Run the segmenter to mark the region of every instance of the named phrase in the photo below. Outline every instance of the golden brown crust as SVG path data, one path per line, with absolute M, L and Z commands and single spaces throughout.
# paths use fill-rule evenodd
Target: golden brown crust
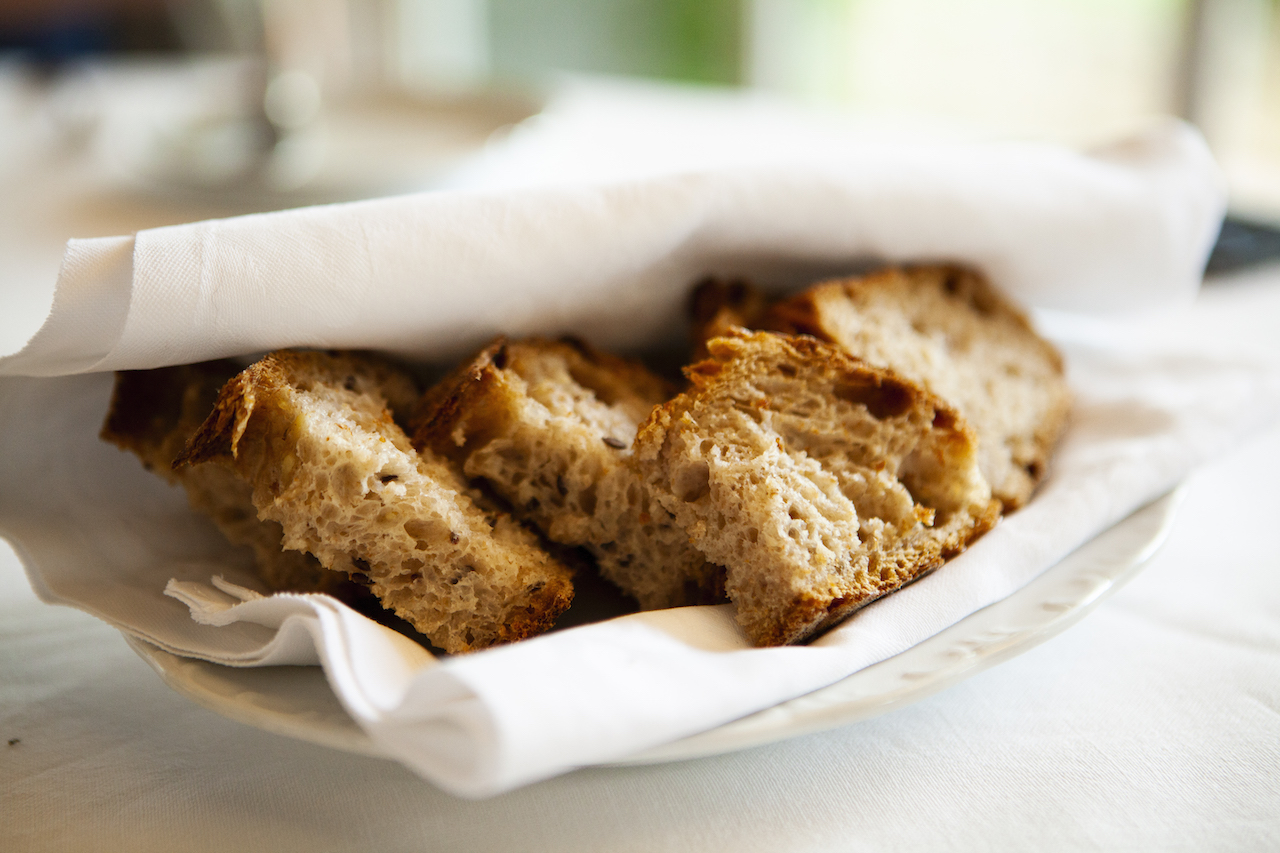
M 759 328 L 770 301 L 763 292 L 744 279 L 724 279 L 708 277 L 696 284 L 690 294 L 688 308 L 691 324 L 692 362 L 707 358 L 706 341 L 730 332 L 734 328 Z
M 611 396 L 610 388 L 617 388 L 634 397 L 646 400 L 668 398 L 675 391 L 670 383 L 650 370 L 638 361 L 622 357 L 598 349 L 576 336 L 562 336 L 555 343 L 575 350 L 587 364 L 592 365 L 599 371 L 594 381 L 588 377 L 579 377 L 579 381 L 590 387 L 608 403 L 616 402 Z
M 498 635 L 493 645 L 513 643 L 545 633 L 553 628 L 557 620 L 571 605 L 574 597 L 574 589 L 567 577 L 550 582 L 541 589 L 529 595 L 522 605 L 511 610 L 506 621 L 498 628 Z
M 755 620 L 747 629 L 756 643 L 768 645 L 802 641 L 830 627 L 860 607 L 936 569 L 996 523 L 1000 504 L 969 499 L 966 523 L 939 533 L 933 522 L 947 517 L 948 486 L 933 487 L 923 469 L 938 471 L 973 452 L 974 432 L 962 405 L 944 403 L 926 375 L 900 375 L 893 360 L 867 363 L 832 319 L 834 305 L 863 305 L 906 281 L 926 282 L 980 328 L 989 322 L 1026 345 L 1027 356 L 1064 390 L 1050 395 L 1012 456 L 1022 475 L 1002 484 L 997 493 L 1007 511 L 1021 505 L 1047 471 L 1049 455 L 1064 427 L 1069 407 L 1060 354 L 1036 334 L 1027 318 L 975 273 L 952 266 L 921 266 L 823 284 L 774 305 L 744 282 L 703 281 L 691 297 L 694 335 L 704 358 L 684 369 L 692 388 L 673 400 L 671 387 L 639 364 L 601 352 L 576 339 L 521 341 L 495 340 L 417 400 L 408 419 L 415 447 L 450 460 L 460 472 L 474 451 L 507 434 L 513 418 L 508 360 L 520 346 L 563 351 L 580 372 L 573 377 L 609 405 L 618 388 L 635 387 L 637 399 L 665 399 L 641 425 L 637 445 L 660 447 L 669 435 L 683 428 L 703 398 L 738 394 L 731 407 L 752 409 L 758 421 L 792 413 L 771 394 L 739 393 L 744 343 L 762 340 L 737 326 L 773 329 L 764 345 L 779 372 L 794 368 L 830 383 L 831 405 L 854 404 L 878 421 L 927 418 L 930 452 L 892 463 L 893 475 L 912 480 L 915 533 L 903 533 L 904 547 L 869 559 L 883 581 L 861 582 L 857 589 L 796 590 L 783 614 Z M 178 482 L 208 461 L 243 470 L 264 470 L 261 428 L 247 441 L 256 413 L 289 391 L 299 370 L 314 369 L 316 353 L 279 352 L 233 377 L 219 395 L 215 389 L 229 374 L 228 363 L 169 368 L 187 377 L 181 394 L 156 371 L 120 379 L 102 437 L 136 453 L 166 478 Z M 558 577 L 523 587 L 505 622 L 476 643 L 455 638 L 450 649 L 461 650 L 520 639 L 547 630 L 572 598 L 572 584 Z M 384 385 L 381 396 L 396 403 L 377 414 L 378 429 L 391 429 L 393 410 L 403 415 L 413 399 L 398 370 L 378 368 L 370 358 L 361 382 Z M 157 443 L 173 443 L 174 425 L 190 407 L 189 396 L 204 394 L 208 414 L 179 453 L 157 450 Z M 691 589 L 692 600 L 705 600 L 710 584 L 739 595 L 752 581 L 733 563 L 725 569 L 703 560 L 714 571 Z M 670 483 L 674 503 L 689 502 L 681 484 Z M 808 458 L 821 460 L 825 445 L 804 448 Z M 705 529 L 693 538 L 712 560 L 722 558 L 703 546 Z M 706 519 L 679 518 L 682 526 L 706 525 Z M 360 557 L 336 568 L 360 571 Z M 525 516 L 549 530 L 551 522 L 534 514 Z M 630 453 L 630 443 L 609 443 L 609 448 Z M 290 427 L 282 422 L 270 428 L 283 434 Z M 975 379 L 988 382 L 975 361 Z M 341 386 L 341 365 L 330 379 Z M 796 438 L 778 438 L 779 449 Z M 703 442 L 722 438 L 713 430 Z
M 238 444 L 254 411 L 259 396 L 270 396 L 287 382 L 284 366 L 291 354 L 283 351 L 270 354 L 237 374 L 224 385 L 211 411 L 173 463 L 173 469 L 215 461 L 232 461 L 238 454 Z
M 793 334 L 805 334 L 832 343 L 838 343 L 824 319 L 820 303 L 822 289 L 836 287 L 856 301 L 867 292 L 886 287 L 903 276 L 914 279 L 941 279 L 943 289 L 956 299 L 958 305 L 966 305 L 975 315 L 999 319 L 1019 329 L 1041 357 L 1059 374 L 1064 368 L 1061 355 L 1054 347 L 1038 335 L 1026 314 L 992 287 L 985 277 L 971 269 L 956 265 L 913 265 L 904 267 L 890 267 L 865 276 L 841 280 L 817 285 L 791 298 L 775 302 L 758 315 L 759 328 Z
M 1071 403 L 1060 353 L 1036 333 L 1027 316 L 976 272 L 956 265 L 921 265 L 885 269 L 869 275 L 824 283 L 775 304 L 757 316 L 754 328 L 807 335 L 844 347 L 854 355 L 894 368 L 955 404 L 971 422 L 983 443 L 982 466 L 1007 513 L 1025 504 L 1048 471 L 1051 452 L 1065 429 Z
M 214 403 L 223 384 L 237 372 L 237 366 L 228 359 L 210 362 L 154 369 L 117 372 L 107 415 L 100 433 L 101 438 L 140 457 L 144 465 L 171 482 L 176 482 L 170 468 L 173 460 L 181 451 L 188 437 Z
M 384 364 L 358 355 L 284 351 L 270 354 L 226 383 L 213 410 L 176 463 L 181 466 L 219 463 L 250 482 L 259 514 L 283 525 L 285 548 L 312 552 L 327 568 L 363 576 L 378 599 L 446 652 L 464 652 L 531 636 L 549 628 L 572 600 L 571 571 L 539 546 L 535 535 L 473 494 L 459 474 L 435 455 L 417 453 L 391 415 L 383 389 L 398 384 Z
M 429 447 L 435 452 L 457 459 L 465 457 L 467 450 L 504 431 L 510 416 L 507 406 L 495 403 L 508 393 L 504 374 L 512 341 L 499 336 L 424 393 L 415 407 L 408 429 L 416 447 Z M 619 401 L 616 388 L 626 388 L 625 394 L 638 400 L 665 400 L 675 392 L 671 384 L 650 371 L 641 363 L 601 351 L 578 338 L 566 336 L 558 339 L 528 338 L 514 344 L 522 350 L 551 352 L 568 350 L 580 357 L 574 360 L 588 371 L 575 374 L 574 379 L 590 389 L 608 406 Z M 460 445 L 453 436 L 458 425 L 466 421 L 466 442 Z
M 100 437 L 138 456 L 148 469 L 185 490 L 192 509 L 209 516 L 231 543 L 252 548 L 258 577 L 272 591 L 327 593 L 354 605 L 368 604 L 368 593 L 341 574 L 326 570 L 309 554 L 283 551 L 280 525 L 258 519 L 247 484 L 231 472 L 214 466 L 173 468 L 173 463 L 215 404 L 222 386 L 240 369 L 230 359 L 210 362 L 140 371 L 118 372 L 110 406 Z
M 759 646 L 801 642 L 876 599 L 934 570 L 995 524 L 1000 508 L 977 469 L 976 443 L 971 429 L 954 409 L 919 385 L 812 338 L 739 331 L 707 342 L 710 358 L 687 368 L 692 388 L 655 410 L 637 436 L 637 455 L 647 481 L 709 559 L 726 565 L 728 590 L 746 634 Z
M 505 408 L 488 406 L 501 379 L 500 370 L 505 367 L 508 339 L 499 337 L 430 388 L 420 398 L 409 424 L 409 433 L 416 448 L 431 448 L 434 452 L 456 460 L 464 459 L 468 446 L 486 441 L 489 434 L 500 433 L 505 427 Z M 474 431 L 468 434 L 466 443 L 460 445 L 454 441 L 452 434 L 456 427 L 470 413 L 476 413 Z
M 548 340 L 536 338 L 513 342 L 499 338 L 428 391 L 415 416 L 414 444 L 455 460 L 469 476 L 485 483 L 507 501 L 516 515 L 539 528 L 550 541 L 584 549 L 594 557 L 601 574 L 648 609 L 724 600 L 722 572 L 690 547 L 686 536 L 671 524 L 669 514 L 653 502 L 630 461 L 632 439 L 638 422 L 673 392 L 670 385 L 639 363 L 602 353 L 577 339 Z

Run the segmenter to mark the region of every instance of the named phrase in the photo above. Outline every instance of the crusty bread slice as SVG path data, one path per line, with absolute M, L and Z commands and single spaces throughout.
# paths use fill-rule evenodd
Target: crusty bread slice
M 885 270 L 868 276 L 821 284 L 772 307 L 758 327 L 806 334 L 835 343 L 865 361 L 884 366 L 920 384 L 957 408 L 979 437 L 979 465 L 1007 512 L 1024 504 L 1047 471 L 1050 454 L 1065 426 L 1071 402 L 1060 355 L 1034 331 L 1026 317 L 977 273 L 953 266 L 923 266 Z
M 457 459 L 469 477 L 481 478 L 512 506 L 513 511 L 539 526 L 551 541 L 586 548 L 595 558 L 602 574 L 648 609 L 719 600 L 722 574 L 695 549 L 667 511 L 653 501 L 630 461 L 637 424 L 673 393 L 669 385 L 640 364 L 596 351 L 578 340 L 531 340 L 515 342 L 499 339 L 428 392 L 415 421 L 414 444 Z
M 464 480 L 442 459 L 415 451 L 386 408 L 384 366 L 356 355 L 285 351 L 271 354 L 233 378 L 222 390 L 212 413 L 195 434 L 177 464 L 216 462 L 228 466 L 249 482 L 259 515 L 283 525 L 285 548 L 312 552 L 326 567 L 365 577 L 380 601 L 447 652 L 463 652 L 524 638 L 548 629 L 572 599 L 571 572 L 540 547 L 535 535 L 505 513 L 482 510 L 468 493 Z
M 710 358 L 687 369 L 693 387 L 654 411 L 638 432 L 635 454 L 649 486 L 708 559 L 726 567 L 728 596 L 736 603 L 738 622 L 757 645 L 779 645 L 806 640 L 858 608 L 936 568 L 995 523 L 999 508 L 978 468 L 974 435 L 950 406 L 913 383 L 854 359 L 837 347 L 810 338 L 740 331 L 708 342 Z
M 101 431 L 101 438 L 137 455 L 145 466 L 172 484 L 182 486 L 193 509 L 209 516 L 231 543 L 252 548 L 258 573 L 264 584 L 272 591 L 323 592 L 349 600 L 360 597 L 357 587 L 344 574 L 328 571 L 309 553 L 282 550 L 282 530 L 277 522 L 258 519 L 248 484 L 233 472 L 217 466 L 172 468 L 172 464 L 213 407 L 222 385 L 240 369 L 233 361 L 225 360 L 188 365 L 117 373 L 109 410 Z

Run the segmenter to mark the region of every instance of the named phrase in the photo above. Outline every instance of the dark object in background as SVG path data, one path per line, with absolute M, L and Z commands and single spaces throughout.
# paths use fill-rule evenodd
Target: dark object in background
M 1223 225 L 1206 267 L 1206 275 L 1226 273 L 1274 260 L 1280 260 L 1280 230 L 1270 226 L 1228 217 Z
M 181 50 L 182 45 L 172 21 L 169 6 L 162 0 L 58 0 L 47 2 L 0 0 L 0 56 L 15 54 L 38 65 L 53 66 L 87 56 L 124 52 L 164 52 Z

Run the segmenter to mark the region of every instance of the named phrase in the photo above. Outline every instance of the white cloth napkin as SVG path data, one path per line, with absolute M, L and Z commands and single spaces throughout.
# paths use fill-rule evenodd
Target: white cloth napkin
M 109 369 L 148 367 L 294 345 L 383 348 L 421 358 L 444 358 L 497 333 L 576 332 L 607 346 L 638 346 L 670 335 L 690 280 L 709 272 L 746 272 L 780 286 L 869 259 L 947 259 L 977 264 L 1015 297 L 1040 306 L 1110 308 L 1165 304 L 1191 295 L 1223 209 L 1217 173 L 1194 131 L 1169 123 L 1093 157 L 1033 144 L 887 144 L 849 139 L 844 156 L 602 183 L 589 181 L 517 190 L 456 191 L 208 222 L 68 245 L 52 315 L 27 348 L 0 365 L 0 529 L 14 544 L 44 600 L 78 606 L 167 651 L 240 666 L 320 662 L 338 698 L 381 750 L 451 791 L 476 797 L 671 741 L 815 689 L 910 646 L 1014 591 L 1090 537 L 1172 486 L 1194 465 L 1280 410 L 1280 385 L 1267 357 L 1212 346 L 1195 353 L 1180 341 L 1121 347 L 1084 340 L 1069 351 L 1078 408 L 1051 477 L 1035 500 L 942 570 L 869 608 L 807 648 L 750 649 L 726 605 L 637 614 L 445 661 L 320 595 L 256 597 L 244 555 L 229 549 L 206 522 L 187 511 L 184 497 L 95 436 L 110 392 Z
M 612 348 L 636 348 L 679 339 L 684 296 L 692 280 L 709 273 L 740 274 L 773 287 L 793 286 L 870 261 L 960 260 L 981 267 L 1001 288 L 1029 305 L 1080 310 L 1130 309 L 1192 296 L 1223 211 L 1222 182 L 1201 137 L 1187 126 L 1170 122 L 1088 156 L 1046 145 L 931 141 L 817 133 L 826 142 L 806 149 L 769 135 L 730 166 L 712 168 L 699 156 L 660 158 L 696 171 L 604 182 L 586 180 L 520 188 L 445 191 L 153 229 L 127 236 L 68 242 L 51 316 L 22 351 L 0 361 L 0 374 L 46 375 L 159 366 L 291 346 L 375 347 L 429 360 L 457 356 L 499 333 L 573 332 Z M 491 168 L 473 177 L 494 187 L 510 183 Z M 529 172 L 567 173 L 534 157 Z M 512 159 L 528 158 L 536 146 L 516 144 Z M 664 124 L 663 135 L 680 138 L 679 128 Z M 627 150 L 626 162 L 642 162 L 642 154 Z M 608 142 L 585 136 L 588 147 Z M 617 174 L 644 174 L 635 166 Z

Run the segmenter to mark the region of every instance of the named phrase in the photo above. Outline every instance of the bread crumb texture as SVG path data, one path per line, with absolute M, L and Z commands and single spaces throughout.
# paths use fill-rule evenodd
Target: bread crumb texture
M 312 553 L 324 566 L 365 581 L 381 602 L 447 652 L 464 652 L 525 638 L 548 629 L 572 600 L 571 572 L 539 545 L 536 535 L 505 513 L 479 505 L 461 475 L 435 453 L 416 451 L 387 408 L 387 384 L 397 387 L 386 364 L 353 354 L 276 351 L 233 378 L 223 389 L 214 408 L 179 459 L 179 464 L 217 463 L 231 468 L 249 483 L 259 516 L 282 526 L 284 548 Z
M 837 344 L 851 354 L 875 365 L 887 367 L 953 404 L 977 433 L 979 444 L 979 465 L 1007 512 L 1023 506 L 1047 472 L 1050 453 L 1064 430 L 1071 401 L 1060 354 L 1037 334 L 1025 316 L 976 272 L 952 266 L 924 266 L 882 271 L 871 275 L 821 284 L 770 308 L 758 325 L 763 328 L 810 335 Z
M 707 342 L 710 358 L 687 369 L 693 387 L 654 411 L 638 432 L 635 457 L 649 488 L 708 560 L 725 567 L 727 594 L 736 603 L 738 623 L 757 646 L 803 642 L 873 600 L 933 570 L 993 525 L 1000 509 L 978 467 L 975 436 L 955 410 L 914 383 L 851 357 L 838 347 L 808 337 L 739 331 Z
M 363 597 L 343 574 L 328 571 L 310 554 L 282 550 L 283 531 L 277 522 L 259 519 L 252 501 L 250 486 L 234 472 L 218 466 L 172 467 L 174 462 L 213 407 L 222 385 L 240 369 L 229 359 L 188 365 L 117 373 L 110 405 L 100 437 L 137 455 L 147 469 L 185 490 L 191 508 L 208 516 L 231 543 L 252 549 L 257 572 L 264 585 L 272 591 L 322 592 L 350 601 Z
M 430 391 L 417 416 L 414 444 L 457 459 L 469 477 L 480 478 L 512 506 L 514 512 L 539 527 L 551 541 L 587 549 L 595 558 L 601 574 L 648 609 L 714 601 L 722 598 L 723 572 L 695 549 L 670 512 L 654 501 L 633 463 L 632 446 L 639 423 L 674 390 L 640 363 L 601 353 L 577 340 L 528 340 L 516 342 L 496 341 Z

